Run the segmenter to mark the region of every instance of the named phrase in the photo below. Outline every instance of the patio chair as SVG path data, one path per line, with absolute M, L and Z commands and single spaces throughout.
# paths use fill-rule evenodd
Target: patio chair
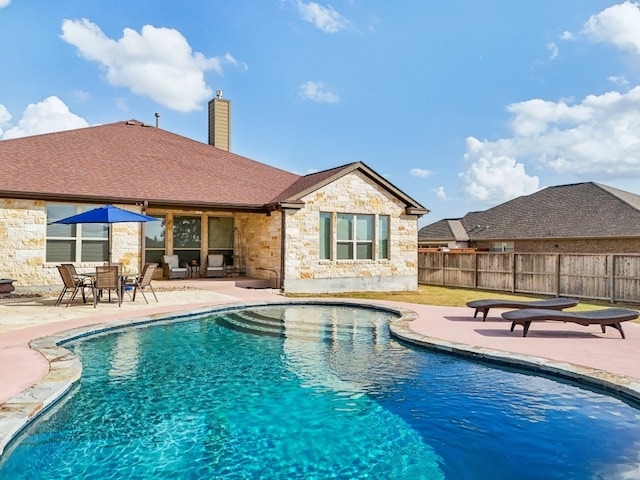
M 125 286 L 133 287 L 133 291 L 132 300 L 135 301 L 137 291 L 139 289 L 147 304 L 149 303 L 145 295 L 144 290 L 145 288 L 149 288 L 157 302 L 159 302 L 151 284 L 151 282 L 158 266 L 156 263 L 148 263 L 144 265 L 142 272 L 138 275 L 126 281 Z
M 169 279 L 176 279 L 174 278 L 183 279 L 188 276 L 188 269 L 186 263 L 181 263 L 179 260 L 178 255 L 162 255 L 163 269 L 163 276 Z
M 205 277 L 226 277 L 226 263 L 224 259 L 224 255 L 220 254 L 208 254 L 207 257 L 205 275 Z
M 123 263 L 121 262 L 104 262 L 103 265 L 106 266 L 114 266 L 118 267 L 118 274 L 121 275 L 123 274 Z
M 90 287 L 90 285 L 93 280 L 94 276 L 89 274 L 79 274 L 76 269 L 74 264 L 70 263 L 64 263 L 60 266 L 66 267 L 70 272 L 74 280 L 84 280 Z
M 101 297 L 104 290 L 108 290 L 108 299 L 111 303 L 111 291 L 115 290 L 118 300 L 118 305 L 120 308 L 122 301 L 123 286 L 121 281 L 122 277 L 118 273 L 118 266 L 96 266 L 96 275 L 93 284 L 93 302 L 94 308 L 96 308 L 98 300 Z
M 68 292 L 70 295 L 65 306 L 68 307 L 70 303 L 76 296 L 79 291 L 82 295 L 83 302 L 86 303 L 85 288 L 92 288 L 92 281 L 88 278 L 83 278 L 75 274 L 75 268 L 71 269 L 67 264 L 57 266 L 59 272 L 63 281 L 63 288 L 55 304 L 57 307 L 63 300 L 64 297 Z

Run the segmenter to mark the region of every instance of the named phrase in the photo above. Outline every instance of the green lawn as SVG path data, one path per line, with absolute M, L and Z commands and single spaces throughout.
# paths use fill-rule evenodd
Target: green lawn
M 447 287 L 420 285 L 417 292 L 391 292 L 387 293 L 371 292 L 362 292 L 339 294 L 313 295 L 288 295 L 292 296 L 305 296 L 341 298 L 354 298 L 386 300 L 429 305 L 463 307 L 469 301 L 488 298 L 530 300 L 549 298 L 544 296 L 524 295 L 517 295 L 501 292 L 487 291 Z M 639 305 L 626 305 L 590 300 L 580 302 L 578 306 L 567 310 L 590 310 L 608 307 L 617 307 L 639 309 Z

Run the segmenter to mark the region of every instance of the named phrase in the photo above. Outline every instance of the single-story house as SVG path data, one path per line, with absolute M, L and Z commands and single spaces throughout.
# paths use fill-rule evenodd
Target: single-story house
M 408 291 L 417 289 L 417 240 L 418 218 L 429 211 L 360 161 L 312 174 L 300 176 L 230 152 L 230 102 L 219 97 L 209 101 L 209 145 L 134 120 L 54 133 L 0 141 L 0 278 L 16 278 L 16 288 L 61 285 L 56 265 L 67 262 L 88 269 L 107 261 L 108 228 L 101 224 L 59 225 L 51 222 L 107 203 L 161 219 L 147 224 L 121 223 L 111 225 L 112 261 L 122 263 L 125 271 L 138 271 L 145 262 L 160 263 L 163 254 L 177 254 L 182 262 L 196 261 L 202 274 L 208 253 L 222 253 L 227 260 L 229 273 L 267 279 L 287 292 L 388 291 Z
M 469 248 L 497 252 L 620 253 L 640 253 L 640 196 L 595 182 L 585 182 L 545 188 L 533 194 L 519 197 L 484 211 L 471 212 L 459 219 L 445 219 L 420 228 L 418 235 L 419 247 L 448 250 Z

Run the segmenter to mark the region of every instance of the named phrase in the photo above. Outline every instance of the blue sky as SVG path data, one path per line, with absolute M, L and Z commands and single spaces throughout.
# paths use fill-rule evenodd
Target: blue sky
M 392 1 L 386 0 L 335 0 L 330 3 L 301 0 L 170 1 L 0 0 L 0 139 L 4 139 L 132 119 L 154 124 L 157 111 L 161 128 L 204 142 L 207 138 L 207 103 L 219 89 L 232 103 L 232 152 L 302 175 L 361 160 L 430 210 L 420 225 L 486 208 L 548 186 L 592 180 L 640 194 L 640 3 L 588 0 Z

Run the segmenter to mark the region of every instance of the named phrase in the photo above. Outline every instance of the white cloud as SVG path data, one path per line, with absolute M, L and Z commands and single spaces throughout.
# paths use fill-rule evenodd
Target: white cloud
M 512 122 L 512 128 L 517 135 L 526 136 L 534 135 L 542 133 L 552 124 L 573 124 L 588 119 L 590 112 L 589 108 L 583 105 L 569 106 L 564 100 L 556 103 L 539 99 L 534 99 L 512 104 L 507 107 L 507 111 L 516 115 Z
M 558 57 L 559 53 L 559 49 L 557 45 L 553 42 L 551 42 L 546 44 L 547 49 L 550 53 L 550 59 L 554 60 Z
M 41 102 L 28 105 L 19 121 L 17 126 L 9 129 L 2 136 L 3 139 L 8 139 L 52 132 L 82 128 L 90 125 L 82 118 L 70 112 L 67 106 L 57 96 L 50 96 Z
M 592 41 L 612 44 L 623 50 L 628 50 L 635 54 L 640 54 L 640 4 L 627 1 L 620 4 L 609 7 L 597 14 L 590 17 L 583 28 L 582 33 L 586 35 Z
M 640 109 L 640 85 L 625 93 L 610 92 L 599 95 L 589 95 L 576 105 L 569 105 L 565 101 L 553 102 L 536 99 L 510 105 L 507 110 L 513 114 L 512 129 L 513 136 L 492 141 L 480 141 L 472 137 L 468 138 L 466 158 L 471 163 L 467 171 L 460 174 L 464 190 L 470 198 L 490 202 L 504 201 L 515 196 L 534 192 L 538 187 L 538 177 L 527 175 L 524 161 L 538 168 L 567 176 L 589 179 L 616 178 L 640 178 L 640 118 L 637 114 Z
M 198 52 L 193 52 L 185 37 L 175 29 L 159 28 L 149 25 L 143 26 L 140 33 L 128 28 L 124 29 L 122 38 L 116 41 L 107 37 L 97 25 L 86 19 L 67 20 L 62 23 L 62 39 L 77 48 L 79 53 L 83 58 L 100 63 L 106 70 L 106 78 L 110 84 L 130 89 L 133 93 L 149 97 L 158 103 L 176 111 L 185 112 L 202 109 L 202 104 L 212 96 L 213 91 L 205 82 L 204 73 L 210 70 L 223 74 L 223 64 L 243 65 L 229 54 L 221 58 L 217 57 L 209 58 Z
M 302 19 L 313 24 L 319 29 L 326 33 L 336 33 L 348 26 L 349 22 L 330 5 L 326 7 L 314 2 L 306 2 L 297 0 L 296 4 L 299 12 Z
M 11 2 L 11 0 L 0 0 L 0 9 L 1 9 L 5 8 L 9 6 Z
M 0 127 L 2 127 L 8 125 L 9 121 L 11 120 L 12 116 L 9 112 L 4 105 L 0 104 Z
M 226 53 L 224 56 L 224 61 L 229 64 L 237 67 L 242 69 L 243 70 L 247 71 L 248 70 L 248 66 L 245 62 L 241 62 L 234 58 L 230 53 Z
M 305 99 L 320 103 L 338 103 L 340 100 L 339 96 L 333 92 L 327 90 L 325 84 L 322 82 L 307 81 L 300 86 L 300 96 Z
M 561 35 L 560 38 L 563 40 L 569 41 L 574 40 L 574 36 L 572 32 L 568 31 L 564 31 Z
M 12 117 L 12 116 L 9 112 L 4 105 L 0 104 L 0 139 L 2 138 L 3 134 L 3 129 L 9 126 L 10 126 L 10 121 Z
M 465 158 L 473 162 L 467 171 L 459 174 L 463 184 L 463 191 L 469 199 L 489 204 L 497 204 L 513 198 L 535 192 L 539 187 L 539 181 L 538 177 L 527 175 L 523 164 L 517 162 L 514 156 L 501 152 L 500 143 L 482 142 L 470 136 L 467 140 L 467 151 Z
M 418 168 L 414 168 L 409 171 L 411 176 L 415 177 L 426 178 L 434 174 L 430 170 Z
M 433 193 L 435 193 L 437 198 L 441 200 L 447 200 L 447 196 L 445 191 L 444 186 L 440 186 L 434 189 L 433 188 Z
M 622 86 L 626 86 L 630 83 L 623 74 L 619 76 L 609 76 L 607 79 L 611 82 L 617 85 Z

